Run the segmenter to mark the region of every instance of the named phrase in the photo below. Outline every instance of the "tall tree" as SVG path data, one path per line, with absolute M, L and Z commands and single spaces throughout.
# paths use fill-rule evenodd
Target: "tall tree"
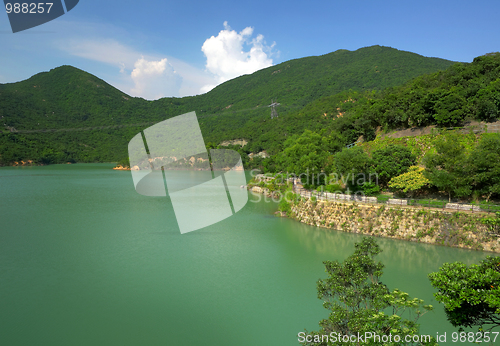
M 465 197 L 471 195 L 470 177 L 467 171 L 467 155 L 465 147 L 460 142 L 458 133 L 449 133 L 436 140 L 435 144 L 436 152 L 430 152 L 425 156 L 423 161 L 426 167 L 424 174 L 432 183 L 442 191 L 447 192 L 451 202 L 451 194 L 461 197 Z
M 412 193 L 417 191 L 429 184 L 429 180 L 423 176 L 423 168 L 416 166 L 412 166 L 407 170 L 409 171 L 393 178 L 389 181 L 388 186 L 395 189 L 401 190 L 405 193 L 409 192 Z
M 474 264 L 470 266 L 460 262 L 450 263 L 446 263 L 436 272 L 429 274 L 429 278 L 433 287 L 439 291 L 435 294 L 436 300 L 444 304 L 445 311 L 449 321 L 456 327 L 477 327 L 481 331 L 486 331 L 500 327 L 500 257 L 489 256 L 478 265 Z
M 340 176 L 343 181 L 349 182 L 350 185 L 361 185 L 365 182 L 370 180 L 369 174 L 371 169 L 371 160 L 367 153 L 360 147 L 356 146 L 352 148 L 345 148 L 334 155 L 333 172 Z M 360 182 L 360 184 L 356 183 Z
M 374 170 L 378 176 L 379 182 L 385 186 L 392 178 L 407 172 L 409 167 L 414 165 L 417 157 L 412 153 L 410 149 L 401 145 L 389 144 L 388 146 L 374 151 L 372 157 Z
M 471 168 L 471 176 L 474 189 L 484 195 L 487 195 L 487 201 L 494 194 L 500 194 L 500 134 L 484 134 L 476 148 L 472 151 L 469 159 L 469 163 Z
M 433 307 L 424 305 L 419 298 L 410 299 L 407 293 L 397 290 L 390 291 L 386 285 L 380 281 L 384 265 L 380 262 L 375 262 L 374 257 L 382 251 L 373 238 L 366 237 L 359 243 L 355 243 L 355 252 L 342 263 L 329 261 L 324 262 L 328 278 L 317 281 L 318 298 L 323 301 L 323 306 L 330 312 L 328 318 L 319 322 L 320 330 L 315 332 L 304 332 L 302 345 L 413 345 L 435 345 L 435 341 L 430 339 L 422 343 L 414 343 L 404 340 L 405 335 L 418 335 L 419 331 L 418 318 Z M 368 335 L 380 335 L 380 340 L 374 338 L 358 337 Z M 402 318 L 407 312 L 409 319 Z M 328 335 L 328 342 L 323 336 Z M 345 337 L 350 339 L 347 343 Z
M 282 169 L 301 177 L 303 184 L 314 184 L 319 185 L 323 183 L 325 174 L 319 175 L 326 167 L 327 158 L 330 153 L 326 150 L 328 146 L 327 138 L 307 129 L 300 137 L 297 137 L 290 141 L 287 141 L 288 147 L 278 155 L 277 160 Z M 318 180 L 317 177 L 323 178 Z

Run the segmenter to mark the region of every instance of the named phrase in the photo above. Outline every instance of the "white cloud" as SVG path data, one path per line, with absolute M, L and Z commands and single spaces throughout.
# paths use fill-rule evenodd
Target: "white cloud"
M 124 45 L 113 39 L 96 39 L 92 40 L 86 39 L 70 39 L 70 40 L 58 43 L 58 47 L 69 54 L 83 58 L 106 63 L 116 66 L 123 70 L 132 68 L 137 58 L 141 56 L 138 52 Z
M 107 81 L 119 89 L 134 96 L 138 96 L 150 99 L 173 96 L 187 96 L 199 94 L 202 86 L 208 83 L 213 83 L 213 79 L 207 72 L 196 68 L 178 59 L 147 55 L 143 55 L 138 51 L 113 39 L 91 39 L 73 38 L 63 43 L 59 41 L 57 47 L 71 55 L 108 64 L 116 67 L 120 74 L 115 80 Z
M 271 51 L 274 45 L 267 46 L 262 35 L 253 36 L 254 30 L 250 27 L 246 27 L 239 33 L 231 29 L 225 21 L 224 28 L 217 36 L 212 36 L 204 42 L 202 50 L 206 58 L 205 70 L 199 68 L 166 54 L 150 54 L 124 42 L 130 42 L 130 34 L 123 30 L 112 26 L 92 23 L 82 23 L 82 25 L 67 25 L 63 27 L 57 27 L 57 31 L 65 33 L 63 37 L 52 41 L 53 45 L 59 50 L 73 56 L 113 66 L 116 72 L 96 65 L 85 65 L 80 62 L 74 63 L 79 67 L 97 75 L 121 90 L 134 96 L 139 96 L 151 99 L 168 96 L 189 96 L 207 92 L 220 83 L 244 74 L 248 74 L 273 64 Z M 88 29 L 89 33 L 84 32 L 78 28 Z M 102 36 L 102 32 L 108 32 L 106 36 Z
M 206 69 L 215 75 L 217 84 L 221 83 L 244 74 L 249 74 L 266 67 L 272 66 L 273 62 L 270 56 L 274 44 L 270 46 L 265 45 L 264 36 L 259 34 L 256 38 L 250 39 L 253 33 L 253 27 L 247 27 L 238 33 L 230 28 L 226 22 L 224 22 L 224 30 L 221 30 L 217 36 L 213 36 L 206 40 L 201 49 L 207 58 Z M 199 90 L 205 92 L 216 86 L 207 84 Z M 244 51 L 244 44 L 251 47 L 248 51 Z
M 245 73 L 249 73 L 272 64 L 270 51 L 272 47 L 266 46 L 262 36 L 252 37 L 254 31 L 250 26 L 237 33 L 227 26 L 217 35 L 206 40 L 203 46 L 205 57 L 198 51 L 199 61 L 192 60 L 192 64 L 172 57 L 174 53 L 167 51 L 165 46 L 155 45 L 157 51 L 151 51 L 140 44 L 149 38 L 139 32 L 131 32 L 126 29 L 107 23 L 71 20 L 67 21 L 63 18 L 45 24 L 39 31 L 32 30 L 14 35 L 4 35 L 2 43 L 7 54 L 0 55 L 1 65 L 12 67 L 1 72 L 0 83 L 14 82 L 25 79 L 41 71 L 45 71 L 64 64 L 72 65 L 93 74 L 126 93 L 139 92 L 150 99 L 158 95 L 167 96 L 187 96 L 203 93 L 224 81 Z M 164 58 L 168 59 L 163 72 L 147 74 L 144 66 L 135 67 L 141 57 L 147 62 L 161 62 Z M 136 69 L 141 72 L 133 80 L 132 72 Z M 153 92 L 151 85 L 155 85 L 160 88 L 158 92 Z M 27 56 L 35 58 L 27 60 Z M 203 68 L 205 61 L 207 65 Z
M 135 62 L 131 77 L 134 83 L 134 87 L 131 91 L 132 96 L 139 96 L 151 100 L 169 96 L 178 96 L 179 91 L 182 79 L 168 62 L 166 58 L 164 58 L 158 61 L 149 61 L 142 57 Z
M 216 83 L 213 76 L 208 72 L 195 67 L 181 60 L 172 57 L 168 57 L 169 62 L 180 76 L 182 76 L 182 83 L 181 87 L 179 91 L 180 96 L 190 96 L 199 94 L 204 92 L 200 90 L 203 85 L 212 84 Z

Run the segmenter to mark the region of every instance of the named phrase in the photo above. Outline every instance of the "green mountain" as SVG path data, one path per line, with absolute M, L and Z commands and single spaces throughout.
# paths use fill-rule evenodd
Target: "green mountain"
M 22 82 L 0 85 L 0 164 L 10 164 L 15 161 L 30 160 L 41 163 L 117 161 L 127 156 L 127 142 L 139 131 L 159 121 L 191 111 L 197 112 L 205 141 L 217 144 L 225 140 L 244 138 L 251 142 L 244 148 L 249 151 L 259 151 L 265 149 L 273 153 L 282 149 L 283 141 L 291 135 L 301 133 L 306 129 L 318 130 L 329 126 L 330 120 L 318 106 L 326 98 L 330 107 L 345 99 L 352 92 L 362 93 L 369 90 L 381 90 L 399 85 L 420 75 L 445 69 L 454 62 L 436 58 L 429 58 L 387 47 L 373 46 L 353 51 L 341 50 L 318 57 L 310 57 L 292 60 L 226 82 L 203 95 L 179 98 L 164 98 L 153 102 L 129 96 L 89 73 L 70 66 L 64 66 L 38 74 Z M 273 98 L 282 104 L 277 108 L 280 117 L 271 120 L 268 105 Z
M 475 58 L 472 63 L 457 63 L 445 70 L 430 74 L 422 75 L 403 85 L 385 90 L 376 97 L 369 100 L 359 98 L 357 107 L 352 107 L 350 112 L 353 117 L 362 118 L 371 123 L 372 127 L 381 126 L 388 129 L 413 127 L 414 126 L 438 125 L 442 127 L 459 126 L 469 120 L 477 120 L 489 122 L 497 120 L 500 115 L 500 52 L 483 55 Z
M 282 151 L 261 162 L 252 162 L 264 171 L 306 173 L 333 172 L 346 176 L 352 172 L 380 174 L 382 184 L 386 184 L 416 163 L 427 166 L 426 174 L 434 187 L 433 193 L 448 192 L 448 198 L 453 195 L 470 198 L 474 192 L 477 197 L 483 196 L 487 200 L 492 196 L 500 196 L 498 153 L 500 149 L 500 135 L 490 133 L 476 135 L 486 129 L 490 132 L 497 132 L 496 122 L 500 117 L 500 53 L 496 52 L 477 57 L 470 63 L 456 63 L 445 70 L 420 76 L 402 85 L 377 92 L 360 93 L 352 91 L 348 92 L 343 100 L 334 95 L 318 99 L 311 104 L 311 109 L 318 113 L 324 111 L 325 118 L 332 117 L 328 125 L 317 131 L 304 131 L 300 136 L 294 135 L 285 141 Z M 409 128 L 414 128 L 404 133 L 405 137 L 398 140 L 391 138 L 382 140 L 374 135 L 378 131 Z M 416 182 L 424 186 L 422 173 L 415 173 L 410 180 L 400 179 L 410 185 Z M 366 142 L 351 149 L 345 147 L 361 137 Z M 405 159 L 409 163 L 404 170 L 396 172 L 392 169 L 399 166 Z M 416 127 L 438 125 L 439 129 L 421 127 L 419 131 L 412 131 Z M 309 114 L 309 106 L 302 111 L 304 115 Z M 413 137 L 427 130 L 426 136 Z M 415 159 L 407 159 L 413 155 Z

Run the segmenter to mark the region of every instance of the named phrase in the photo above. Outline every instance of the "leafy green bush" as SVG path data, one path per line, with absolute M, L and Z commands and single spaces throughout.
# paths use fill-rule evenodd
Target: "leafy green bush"
M 373 182 L 365 182 L 362 187 L 362 190 L 366 196 L 373 196 L 377 195 L 380 191 L 380 187 Z
M 481 222 L 484 224 L 488 226 L 489 231 L 499 236 L 500 236 L 500 212 L 496 212 L 494 217 L 490 217 L 481 219 Z
M 388 184 L 388 186 L 394 189 L 401 190 L 405 193 L 409 192 L 413 192 L 417 191 L 430 183 L 430 182 L 423 174 L 424 169 L 417 166 L 413 166 L 409 168 L 408 172 L 402 174 L 396 177 L 393 177 Z
M 379 183 L 385 185 L 394 177 L 402 174 L 406 172 L 410 166 L 414 165 L 416 161 L 416 157 L 408 147 L 400 145 L 389 144 L 387 146 L 374 151 L 372 155 L 373 164 L 373 168 L 378 177 Z
M 334 193 L 343 193 L 344 191 L 344 189 L 339 185 L 341 184 L 331 184 L 324 187 L 327 192 Z
M 288 198 L 281 198 L 280 202 L 279 200 L 278 209 L 279 211 L 287 213 L 287 216 L 291 211 L 291 207 L 290 202 L 286 199 Z

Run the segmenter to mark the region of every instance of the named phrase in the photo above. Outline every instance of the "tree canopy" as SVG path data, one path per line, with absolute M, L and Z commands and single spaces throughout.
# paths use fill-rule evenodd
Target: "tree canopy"
M 478 144 L 471 153 L 469 158 L 470 170 L 470 174 L 472 177 L 472 184 L 475 190 L 481 194 L 488 195 L 487 200 L 494 194 L 500 194 L 500 134 L 488 134 L 483 136 Z
M 313 332 L 304 332 L 311 337 L 303 339 L 302 345 L 421 345 L 436 345 L 435 340 L 419 343 L 405 342 L 404 335 L 419 335 L 419 325 L 415 322 L 425 313 L 433 308 L 429 305 L 423 305 L 423 301 L 417 298 L 411 299 L 408 294 L 397 289 L 390 291 L 381 280 L 384 265 L 380 262 L 376 262 L 374 257 L 382 251 L 373 238 L 366 237 L 360 242 L 355 244 L 355 252 L 342 263 L 335 261 L 324 261 L 328 278 L 317 281 L 318 298 L 322 300 L 324 308 L 329 311 L 329 317 L 319 322 L 320 330 Z M 348 342 L 338 339 L 347 336 L 365 335 L 365 333 L 371 333 L 381 336 L 380 340 L 370 338 Z M 332 336 L 325 340 L 324 335 Z
M 404 146 L 392 144 L 389 144 L 388 146 L 374 151 L 372 155 L 373 165 L 374 171 L 377 173 L 380 184 L 386 185 L 392 178 L 407 172 L 409 167 L 415 164 L 416 160 L 416 156 L 412 153 L 410 149 Z
M 459 142 L 458 138 L 459 134 L 453 133 L 439 138 L 435 143 L 435 152 L 428 153 L 423 161 L 426 167 L 424 174 L 426 178 L 430 180 L 435 186 L 449 194 L 450 200 L 452 193 L 458 196 L 467 196 L 471 194 L 471 189 L 469 179 L 467 172 L 467 154 L 464 146 Z
M 326 163 L 326 159 L 329 154 L 326 150 L 327 144 L 327 139 L 324 137 L 312 131 L 306 130 L 300 137 L 293 137 L 286 142 L 290 144 L 283 152 L 279 154 L 276 160 L 284 171 L 287 171 L 298 176 L 303 174 L 302 182 L 305 184 L 312 184 L 313 174 L 317 177 L 325 169 Z
M 429 278 L 433 287 L 439 291 L 435 295 L 437 301 L 444 304 L 445 311 L 448 319 L 454 327 L 478 327 L 478 330 L 485 331 L 500 327 L 500 257 L 489 256 L 478 265 L 474 264 L 470 266 L 460 262 L 450 263 L 445 263 L 437 272 L 429 274 Z
M 431 182 L 423 175 L 424 168 L 416 166 L 410 166 L 407 172 L 393 178 L 389 181 L 388 186 L 395 189 L 403 191 L 405 193 L 410 192 L 414 192 L 419 190 Z

